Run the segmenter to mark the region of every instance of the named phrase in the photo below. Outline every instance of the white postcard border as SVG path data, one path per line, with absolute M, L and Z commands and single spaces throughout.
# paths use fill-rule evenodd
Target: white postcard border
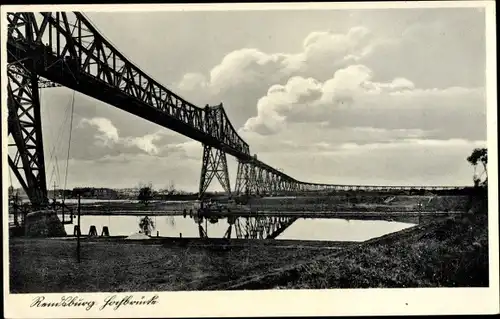
M 1 12 L 2 26 L 1 30 L 2 50 L 4 50 L 7 37 L 6 26 L 6 11 L 138 11 L 161 10 L 281 10 L 323 9 L 384 8 L 483 7 L 486 13 L 487 55 L 487 123 L 489 187 L 489 230 L 490 288 L 444 288 L 388 289 L 275 290 L 256 291 L 180 292 L 85 293 L 45 294 L 9 294 L 8 214 L 3 214 L 4 288 L 5 317 L 10 318 L 87 318 L 107 317 L 111 318 L 128 317 L 215 317 L 242 316 L 352 315 L 459 314 L 499 313 L 498 248 L 498 182 L 496 71 L 496 30 L 495 3 L 491 1 L 402 2 L 348 3 L 242 4 L 136 5 L 85 5 L 3 6 Z M 94 300 L 98 303 L 87 312 L 84 307 L 50 308 L 30 308 L 33 298 L 42 295 L 55 302 L 63 296 L 77 296 L 87 300 Z M 6 81 L 2 81 L 2 130 L 2 142 L 3 210 L 7 211 L 8 202 L 7 185 L 8 168 L 7 159 L 7 117 L 6 100 Z M 135 297 L 158 295 L 158 304 L 145 306 L 122 306 L 115 310 L 110 307 L 99 310 L 105 298 L 113 295 L 120 297 L 131 295 Z M 1 78 L 6 79 L 6 54 L 1 54 Z

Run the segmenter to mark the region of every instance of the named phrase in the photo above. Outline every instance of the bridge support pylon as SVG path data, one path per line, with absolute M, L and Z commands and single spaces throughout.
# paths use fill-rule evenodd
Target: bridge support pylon
M 216 176 L 219 182 L 224 190 L 230 197 L 231 191 L 229 175 L 228 171 L 226 154 L 224 151 L 211 147 L 207 145 L 204 145 L 203 156 L 203 160 L 200 180 L 199 191 L 199 198 L 202 199 L 205 193 L 213 179 Z
M 8 80 L 7 96 L 8 118 L 9 152 L 8 161 L 10 167 L 29 198 L 31 203 L 35 207 L 44 207 L 48 205 L 48 199 L 42 133 L 40 101 L 39 96 L 38 75 L 28 70 L 29 64 L 36 64 L 35 58 L 9 63 L 7 68 Z
M 239 160 L 238 163 L 237 174 L 235 188 L 235 194 L 238 195 L 248 195 L 250 191 L 250 166 L 246 163 L 242 161 Z

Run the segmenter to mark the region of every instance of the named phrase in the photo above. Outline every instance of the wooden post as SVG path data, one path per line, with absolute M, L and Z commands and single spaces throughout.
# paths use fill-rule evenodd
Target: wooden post
M 18 219 L 18 213 L 19 215 L 18 208 L 18 195 L 16 192 L 16 194 L 13 201 L 14 220 L 14 223 L 16 227 L 19 226 Z
M 79 264 L 80 262 L 80 235 L 81 231 L 80 218 L 80 210 L 81 212 L 80 204 L 80 200 L 81 196 L 82 195 L 78 194 L 78 204 L 77 209 L 78 217 L 77 222 L 79 231 L 77 233 L 77 260 Z
M 61 206 L 62 212 L 62 222 L 64 226 L 65 224 L 65 214 L 64 207 L 64 203 L 63 201 Z

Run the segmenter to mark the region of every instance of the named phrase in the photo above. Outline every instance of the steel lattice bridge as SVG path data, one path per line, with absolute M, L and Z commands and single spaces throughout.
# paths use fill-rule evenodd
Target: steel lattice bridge
M 39 88 L 50 86 L 64 86 L 99 100 L 200 142 L 203 146 L 203 160 L 198 194 L 202 198 L 215 176 L 226 192 L 232 195 L 242 195 L 326 191 L 357 190 L 380 191 L 403 190 L 451 190 L 465 188 L 461 187 L 412 186 L 408 187 L 319 184 L 299 181 L 261 161 L 251 154 L 249 145 L 239 136 L 229 120 L 222 105 L 198 107 L 177 95 L 152 78 L 131 62 L 103 36 L 81 12 L 18 12 L 7 14 L 8 24 L 8 39 L 7 43 L 8 59 L 8 132 L 14 142 L 8 146 L 15 149 L 15 156 L 8 158 L 9 165 L 28 196 L 32 205 L 42 207 L 48 204 L 44 154 L 42 137 L 39 92 Z M 226 159 L 227 153 L 239 160 L 235 188 L 232 193 Z

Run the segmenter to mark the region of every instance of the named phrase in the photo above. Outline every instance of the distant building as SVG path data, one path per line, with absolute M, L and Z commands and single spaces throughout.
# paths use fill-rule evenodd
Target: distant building
M 48 190 L 48 197 L 51 199 L 55 197 L 58 198 L 63 198 L 61 197 L 68 198 L 72 197 L 73 191 L 71 190 L 67 190 L 58 189 L 54 190 Z
M 120 189 L 116 190 L 117 194 L 119 198 L 128 199 L 137 199 L 137 198 L 139 194 L 139 189 L 137 188 L 122 188 L 124 189 Z
M 73 197 L 77 197 L 79 193 L 80 194 L 82 198 L 106 199 L 115 199 L 119 196 L 115 190 L 108 188 L 100 188 L 84 187 L 82 188 L 74 188 L 72 193 Z

